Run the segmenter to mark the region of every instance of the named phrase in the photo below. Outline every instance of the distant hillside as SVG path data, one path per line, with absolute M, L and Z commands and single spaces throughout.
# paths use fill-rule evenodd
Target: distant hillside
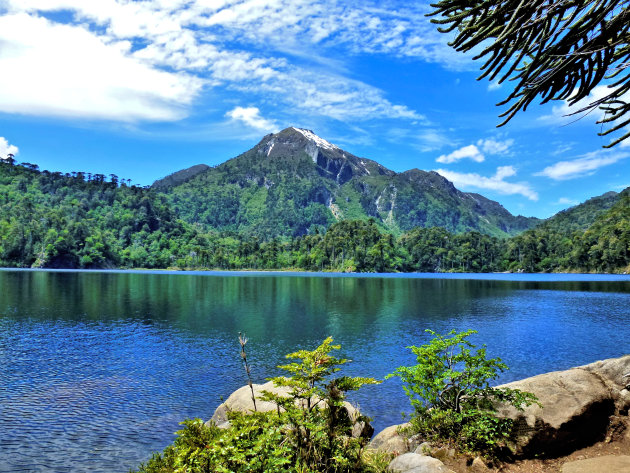
M 198 245 L 196 241 L 200 236 L 190 225 L 178 220 L 163 197 L 151 190 L 105 181 L 105 176 L 80 173 L 64 175 L 57 172 L 39 171 L 35 165 L 16 166 L 0 159 L 0 266 L 14 267 L 91 268 L 134 267 L 159 268 L 175 265 L 180 258 L 188 256 Z
M 558 213 L 535 228 L 527 231 L 509 240 L 505 257 L 512 264 L 511 269 L 521 269 L 529 272 L 571 270 L 603 272 L 617 271 L 630 265 L 630 187 L 619 193 L 609 192 L 566 210 Z
M 599 196 L 594 197 L 580 204 L 559 212 L 543 222 L 539 225 L 551 231 L 559 231 L 569 233 L 578 230 L 585 230 L 593 224 L 598 217 L 612 207 L 619 200 L 620 196 L 623 192 L 627 193 L 628 189 L 620 193 L 611 191 Z
M 158 189 L 166 189 L 183 183 L 189 180 L 198 174 L 210 168 L 210 166 L 203 164 L 198 164 L 186 169 L 180 170 L 154 182 L 152 187 Z
M 184 170 L 156 182 L 153 187 L 162 192 L 181 218 L 190 223 L 199 224 L 208 229 L 232 231 L 269 238 L 276 236 L 299 236 L 342 220 L 367 220 L 373 217 L 380 229 L 399 235 L 415 227 L 442 227 L 451 232 L 479 231 L 489 235 L 505 237 L 519 233 L 538 224 L 538 219 L 513 216 L 499 204 L 478 194 L 461 192 L 449 181 L 435 172 L 427 172 L 416 169 L 400 173 L 392 171 L 374 161 L 352 155 L 307 130 L 292 127 L 275 134 L 265 136 L 254 148 L 214 168 Z
M 114 176 L 108 183 L 103 175 L 77 172 L 66 174 L 38 170 L 36 165 L 25 163 L 18 165 L 0 159 L 0 266 L 46 268 L 150 268 L 291 269 L 371 272 L 410 271 L 453 271 L 476 272 L 499 271 L 567 271 L 630 272 L 630 188 L 618 194 L 607 194 L 565 211 L 536 228 L 507 239 L 498 238 L 473 231 L 455 234 L 439 227 L 416 227 L 397 238 L 384 230 L 375 217 L 335 222 L 325 229 L 317 225 L 311 233 L 291 238 L 276 238 L 244 232 L 208 232 L 177 217 L 179 209 L 155 190 L 129 186 Z M 503 207 L 478 195 L 458 193 L 452 185 L 436 174 L 416 170 L 397 174 L 380 167 L 375 163 L 366 161 L 356 168 L 344 162 L 353 173 L 368 169 L 377 176 L 358 181 L 367 188 L 366 196 L 380 185 L 383 177 L 402 194 L 416 185 L 442 189 L 443 195 L 453 194 L 494 216 L 502 214 Z M 288 181 L 299 197 L 299 191 L 331 192 L 325 200 L 333 198 L 329 178 L 320 174 L 303 179 L 301 187 L 280 172 L 273 177 L 278 182 Z M 285 209 L 298 209 L 292 194 L 279 195 L 275 224 L 286 221 Z M 278 196 L 277 191 L 288 186 L 239 186 L 242 182 L 237 181 L 228 189 L 267 192 L 267 196 Z M 298 175 L 314 170 L 300 161 L 288 160 Z M 265 228 L 266 203 L 261 201 L 259 209 L 261 230 Z M 357 178 L 345 176 L 346 182 L 333 191 L 341 193 Z M 206 170 L 192 178 L 191 183 L 204 176 L 217 180 L 217 175 Z M 342 168 L 329 167 L 320 171 L 343 177 Z M 243 161 L 233 160 L 225 166 L 241 166 Z M 226 218 L 233 218 L 234 212 L 226 212 Z M 225 171 L 224 178 L 235 173 Z

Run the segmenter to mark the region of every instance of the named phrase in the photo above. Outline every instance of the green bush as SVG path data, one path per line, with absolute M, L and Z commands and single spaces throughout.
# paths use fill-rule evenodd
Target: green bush
M 362 385 L 378 383 L 375 379 L 344 376 L 330 379 L 348 360 L 333 357 L 329 352 L 340 347 L 333 345 L 330 337 L 313 351 L 303 350 L 289 354 L 287 358 L 300 360 L 280 367 L 288 372 L 291 376 L 273 378 L 274 384 L 288 388 L 288 396 L 284 397 L 267 391 L 261 398 L 276 403 L 278 407 L 277 411 L 244 413 L 229 412 L 230 427 L 221 429 L 213 425 L 206 427 L 200 419 L 185 421 L 176 441 L 161 454 L 155 454 L 147 463 L 140 466 L 140 473 L 246 473 L 301 473 L 314 472 L 347 473 L 376 473 L 384 471 L 384 459 L 365 455 L 364 448 L 369 439 L 352 437 L 353 422 L 370 420 L 363 416 L 352 420 L 343 405 L 346 392 L 359 389 Z
M 513 424 L 511 419 L 501 418 L 496 415 L 496 405 L 502 403 L 521 409 L 537 401 L 533 394 L 514 389 L 490 387 L 490 382 L 508 367 L 498 358 L 487 359 L 485 346 L 475 351 L 476 347 L 467 338 L 476 332 L 472 330 L 459 333 L 452 331 L 445 336 L 427 329 L 434 337 L 427 345 L 407 347 L 416 355 L 418 364 L 410 367 L 400 367 L 386 377 L 399 376 L 404 384 L 403 388 L 410 399 L 414 411 L 411 418 L 411 431 L 428 441 L 451 444 L 463 453 L 479 453 L 488 457 L 500 456 L 511 436 Z

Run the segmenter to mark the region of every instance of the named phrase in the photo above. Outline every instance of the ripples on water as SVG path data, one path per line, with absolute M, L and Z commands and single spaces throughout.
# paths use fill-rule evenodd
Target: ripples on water
M 436 278 L 354 278 L 167 274 L 42 272 L 0 271 L 0 472 L 102 472 L 127 471 L 170 443 L 181 419 L 195 417 L 209 418 L 217 404 L 245 382 L 239 358 L 236 334 L 243 330 L 251 340 L 248 346 L 256 381 L 278 374 L 275 366 L 282 362 L 284 354 L 299 348 L 313 348 L 329 334 L 342 344 L 343 354 L 355 361 L 348 366 L 350 374 L 382 377 L 399 365 L 415 363 L 404 346 L 426 342 L 426 327 L 440 332 L 472 328 L 479 331 L 474 342 L 488 344 L 491 356 L 501 356 L 511 369 L 500 378 L 504 382 L 555 369 L 562 369 L 629 352 L 627 323 L 630 304 L 629 278 L 613 281 L 507 281 Z M 400 413 L 410 408 L 397 380 L 390 380 L 381 385 L 367 387 L 353 399 L 374 419 L 376 430 L 401 421 Z

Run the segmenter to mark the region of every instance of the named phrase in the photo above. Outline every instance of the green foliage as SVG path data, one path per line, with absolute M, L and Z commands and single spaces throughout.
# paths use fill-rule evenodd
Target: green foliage
M 345 473 L 384 473 L 385 463 L 381 457 L 373 458 L 365 455 L 364 448 L 369 439 L 352 437 L 352 423 L 370 420 L 362 416 L 352 420 L 344 406 L 345 392 L 356 390 L 364 385 L 377 383 L 375 379 L 344 376 L 330 379 L 349 360 L 333 357 L 330 352 L 340 347 L 332 344 L 332 338 L 328 338 L 314 351 L 302 350 L 286 356 L 300 361 L 280 366 L 292 376 L 273 378 L 276 385 L 288 387 L 288 396 L 280 396 L 266 391 L 261 399 L 277 403 L 277 411 L 243 413 L 232 411 L 228 415 L 231 425 L 223 430 L 212 425 L 206 427 L 201 420 L 187 420 L 173 445 L 166 448 L 162 454 L 155 454 L 147 463 L 140 466 L 139 473 L 246 473 L 304 473 L 308 472 Z
M 608 123 L 611 127 L 599 135 L 621 130 L 622 135 L 607 146 L 612 146 L 630 137 L 628 130 L 630 106 L 626 95 L 630 89 L 630 76 L 626 71 L 630 54 L 630 25 L 628 21 L 629 7 L 626 0 L 602 0 L 587 2 L 580 0 L 530 0 L 526 2 L 518 0 L 441 0 L 434 3 L 432 15 L 441 17 L 431 21 L 443 26 L 440 31 L 457 33 L 450 45 L 460 52 L 480 47 L 475 60 L 485 56 L 484 71 L 480 78 L 487 77 L 491 80 L 499 76 L 499 83 L 509 79 L 515 86 L 501 105 L 512 102 L 510 108 L 500 115 L 505 118 L 504 124 L 520 111 L 524 111 L 538 96 L 543 104 L 553 100 L 566 100 L 571 105 L 588 98 L 593 89 L 603 81 L 607 84 L 606 95 L 573 112 L 579 115 L 600 108 L 603 116 L 597 123 Z
M 414 411 L 411 421 L 413 433 L 418 433 L 426 440 L 452 443 L 463 452 L 480 453 L 489 456 L 497 456 L 509 440 L 512 429 L 512 420 L 496 417 L 496 403 L 511 405 L 519 409 L 536 401 L 533 394 L 512 389 L 491 387 L 489 383 L 508 367 L 498 358 L 487 359 L 485 347 L 478 349 L 467 338 L 476 331 L 471 330 L 459 333 L 451 331 L 446 336 L 427 330 L 434 337 L 427 345 L 409 347 L 416 357 L 419 364 L 409 367 L 400 367 L 386 377 L 399 376 L 404 384 L 403 388 L 410 399 Z
M 344 406 L 345 394 L 349 391 L 355 391 L 367 384 L 378 384 L 374 378 L 352 377 L 344 376 L 330 379 L 348 360 L 334 357 L 330 354 L 332 350 L 337 350 L 341 347 L 333 344 L 331 336 L 313 351 L 303 350 L 286 355 L 288 359 L 300 360 L 278 367 L 288 372 L 291 376 L 271 378 L 275 385 L 288 388 L 288 396 L 281 395 L 265 391 L 262 400 L 273 402 L 281 409 L 289 427 L 287 438 L 293 447 L 295 464 L 307 471 L 338 472 L 358 472 L 364 470 L 362 458 L 363 449 L 369 439 L 352 437 L 352 430 L 354 422 L 366 422 L 370 420 L 363 416 L 352 420 Z
M 230 415 L 231 428 L 221 429 L 214 426 L 205 426 L 200 419 L 187 420 L 182 423 L 185 427 L 177 433 L 178 437 L 173 445 L 166 448 L 162 454 L 155 454 L 147 463 L 140 466 L 138 473 L 204 473 L 208 472 L 219 473 L 244 472 L 253 473 L 287 473 L 294 472 L 291 463 L 291 450 L 284 440 L 285 430 L 278 417 L 268 413 L 253 413 L 249 415 L 233 412 Z
M 244 207 L 236 200 L 234 210 L 224 201 L 199 203 L 195 216 L 207 205 L 231 218 L 241 212 L 257 221 L 264 237 L 247 224 L 233 226 L 240 231 L 208 231 L 198 222 L 186 223 L 177 217 L 187 215 L 174 196 L 167 197 L 153 190 L 126 185 L 124 179 L 106 183 L 103 177 L 74 173 L 65 175 L 36 170 L 35 165 L 14 165 L 0 161 L 0 266 L 47 268 L 198 268 L 231 270 L 250 269 L 300 269 L 312 271 L 371 272 L 476 272 L 509 271 L 542 272 L 567 271 L 625 272 L 630 264 L 630 237 L 627 231 L 630 190 L 605 194 L 558 214 L 537 227 L 508 239 L 497 238 L 477 231 L 453 233 L 474 227 L 470 212 L 449 213 L 453 218 L 445 220 L 436 213 L 442 199 L 450 198 L 441 180 L 430 173 L 407 172 L 397 178 L 396 208 L 390 208 L 394 191 L 386 185 L 390 176 L 375 176 L 361 182 L 352 179 L 344 184 L 341 194 L 349 199 L 347 210 L 356 215 L 361 195 L 377 200 L 391 210 L 392 220 L 376 208 L 375 216 L 330 223 L 318 204 L 290 195 L 292 188 L 266 188 L 245 180 L 238 184 L 252 204 Z M 290 228 L 299 236 L 271 238 L 278 231 L 268 213 L 268 203 L 275 209 L 281 207 L 282 228 Z M 443 226 L 411 229 L 396 239 L 379 218 L 389 221 L 398 233 L 402 220 L 421 225 L 438 224 Z M 414 201 L 411 187 L 428 184 L 440 195 Z M 477 196 L 463 200 L 467 205 L 480 206 L 492 223 L 491 201 Z M 310 216 L 307 224 L 289 208 L 279 206 L 281 201 Z M 208 173 L 203 171 L 187 184 L 191 186 Z M 218 198 L 222 190 L 208 196 L 210 200 Z M 320 187 L 320 200 L 329 194 Z M 312 161 L 308 158 L 303 167 L 307 170 Z M 239 163 L 224 163 L 231 169 Z M 515 230 L 506 227 L 504 235 Z M 399 211 L 406 215 L 394 218 Z

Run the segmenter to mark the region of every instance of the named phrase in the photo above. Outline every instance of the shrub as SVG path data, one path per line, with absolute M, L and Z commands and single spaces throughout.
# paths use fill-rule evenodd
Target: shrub
M 479 453 L 487 457 L 500 456 L 512 434 L 513 420 L 496 416 L 496 405 L 501 403 L 513 406 L 520 410 L 537 401 L 533 394 L 514 389 L 490 387 L 490 382 L 508 367 L 498 358 L 487 359 L 485 346 L 475 351 L 476 347 L 467 338 L 476 332 L 472 330 L 459 333 L 452 331 L 445 336 L 426 330 L 435 337 L 426 345 L 408 347 L 416 356 L 418 364 L 410 367 L 400 367 L 386 377 L 399 376 L 404 384 L 403 388 L 410 399 L 414 411 L 411 418 L 411 430 L 426 440 L 441 443 L 450 443 L 462 452 Z
M 243 413 L 233 411 L 227 414 L 231 425 L 226 429 L 220 429 L 214 425 L 206 426 L 198 419 L 185 421 L 176 441 L 161 454 L 155 454 L 147 463 L 140 466 L 139 473 L 241 473 L 304 473 L 308 472 L 353 473 L 384 472 L 383 459 L 364 456 L 364 447 L 369 439 L 352 437 L 353 422 L 369 421 L 365 416 L 351 420 L 344 406 L 345 393 L 359 388 L 364 385 L 377 383 L 375 379 L 344 376 L 330 379 L 348 360 L 336 358 L 329 353 L 341 347 L 333 345 L 330 336 L 314 351 L 302 350 L 289 354 L 287 358 L 300 360 L 280 367 L 288 372 L 291 376 L 273 378 L 274 384 L 288 387 L 288 396 L 280 396 L 268 391 L 260 398 L 275 403 L 279 406 L 276 411 Z M 246 339 L 241 335 L 240 340 L 243 360 Z
M 352 420 L 344 406 L 345 394 L 349 391 L 357 390 L 366 384 L 375 384 L 379 382 L 372 378 L 342 376 L 331 380 L 330 376 L 341 370 L 339 367 L 350 360 L 333 357 L 329 352 L 340 349 L 340 345 L 332 345 L 333 338 L 328 337 L 319 347 L 312 351 L 302 350 L 286 355 L 287 358 L 301 361 L 279 366 L 292 376 L 271 378 L 275 385 L 289 388 L 288 397 L 269 392 L 265 392 L 261 399 L 276 403 L 290 427 L 287 438 L 293 447 L 295 464 L 308 471 L 337 472 L 354 472 L 363 471 L 362 458 L 363 449 L 369 439 L 363 437 L 352 438 L 353 422 L 368 422 L 368 418 L 364 416 Z

